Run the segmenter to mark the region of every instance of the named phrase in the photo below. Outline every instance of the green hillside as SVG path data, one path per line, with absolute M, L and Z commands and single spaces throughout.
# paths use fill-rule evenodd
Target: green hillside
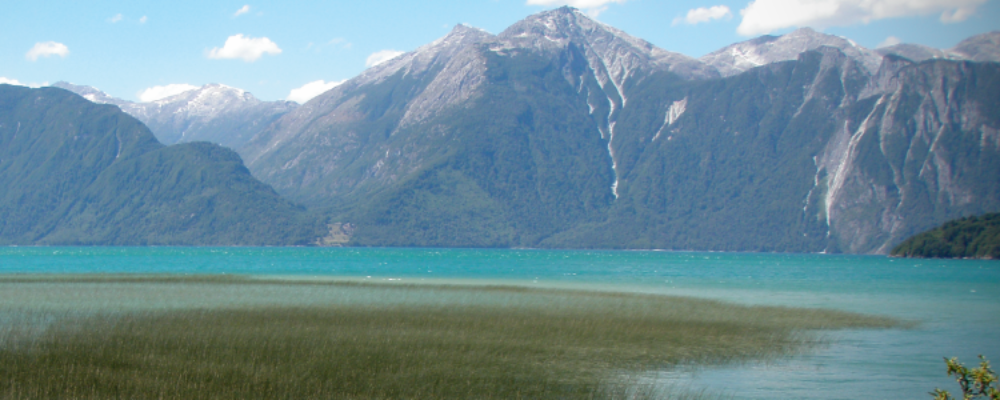
M 908 239 L 892 250 L 892 256 L 931 258 L 969 258 L 1000 259 L 1000 213 L 992 213 L 977 217 L 973 216 L 952 221 L 929 231 L 918 234 Z
M 213 144 L 195 143 L 167 147 L 158 142 L 146 127 L 114 106 L 94 104 L 68 91 L 54 88 L 33 89 L 0 84 L 0 188 L 0 245 L 276 245 L 307 244 L 319 235 L 320 224 L 313 222 L 304 209 L 284 200 L 268 186 L 254 179 L 235 152 Z

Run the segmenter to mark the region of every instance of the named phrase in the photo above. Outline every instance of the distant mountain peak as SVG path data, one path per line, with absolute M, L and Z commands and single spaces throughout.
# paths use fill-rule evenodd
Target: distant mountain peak
M 73 92 L 94 103 L 115 105 L 125 112 L 145 123 L 162 143 L 169 144 L 193 141 L 207 141 L 233 148 L 238 148 L 257 132 L 278 117 L 298 107 L 297 103 L 285 101 L 264 102 L 245 90 L 218 83 L 212 83 L 152 102 L 133 102 L 113 97 L 91 86 L 76 85 L 66 82 L 57 82 L 51 86 Z
M 1000 31 L 994 31 L 970 37 L 962 41 L 949 51 L 959 53 L 971 60 L 982 62 L 986 61 L 993 62 L 1000 62 Z
M 917 44 L 905 43 L 901 43 L 895 45 L 879 48 L 874 51 L 885 56 L 893 55 L 905 58 L 915 62 L 919 62 L 930 59 L 961 59 L 966 57 L 959 54 L 934 48 L 927 46 Z
M 799 54 L 825 46 L 839 49 L 846 55 L 861 63 L 870 74 L 874 74 L 880 66 L 882 56 L 876 52 L 859 45 L 852 40 L 839 36 L 827 34 L 805 27 L 778 37 L 772 36 L 763 36 L 743 42 L 736 43 L 701 57 L 700 60 L 714 66 L 722 76 L 733 76 L 755 67 L 782 61 L 795 60 Z
M 209 104 L 213 106 L 219 106 L 221 101 L 222 103 L 234 101 L 252 103 L 258 103 L 261 101 L 245 90 L 216 83 L 210 83 L 199 88 L 187 91 L 168 97 L 151 102 L 157 104 L 169 104 L 182 102 L 187 103 L 192 103 Z
M 1000 30 L 972 36 L 962 41 L 950 49 L 939 49 L 923 45 L 910 43 L 902 43 L 876 49 L 877 53 L 884 55 L 893 55 L 903 57 L 915 62 L 920 62 L 931 59 L 968 60 L 979 62 L 1000 62 Z

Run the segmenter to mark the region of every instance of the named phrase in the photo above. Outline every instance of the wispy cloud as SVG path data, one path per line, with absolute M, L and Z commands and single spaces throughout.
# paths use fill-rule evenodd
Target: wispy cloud
M 228 37 L 223 47 L 219 48 L 217 47 L 208 51 L 207 57 L 211 59 L 241 59 L 247 62 L 254 62 L 265 54 L 276 55 L 283 52 L 278 45 L 266 37 L 255 38 L 247 37 L 241 34 L 239 34 Z
M 38 58 L 42 57 L 57 56 L 65 58 L 69 54 L 69 50 L 66 45 L 58 42 L 50 41 L 46 42 L 38 42 L 27 52 L 25 56 L 28 61 L 37 61 Z
M 234 18 L 246 13 L 250 12 L 250 6 L 248 5 L 244 5 L 244 6 L 237 10 L 233 15 Z
M 562 6 L 569 6 L 581 9 L 594 19 L 607 9 L 609 4 L 622 4 L 628 0 L 527 0 L 526 5 L 536 5 L 549 7 Z
M 696 24 L 724 18 L 731 18 L 732 14 L 730 8 L 724 5 L 716 5 L 718 6 L 707 7 L 702 7 L 689 10 L 685 17 L 678 17 L 673 21 L 673 25 L 684 23 L 692 25 Z
M 378 65 L 382 63 L 390 60 L 404 53 L 405 52 L 390 49 L 386 49 L 373 53 L 367 57 L 366 62 L 366 67 L 372 67 Z
M 740 12 L 742 20 L 737 30 L 739 34 L 749 36 L 765 34 L 784 28 L 799 27 L 812 27 L 821 29 L 826 27 L 851 25 L 860 23 L 865 24 L 877 20 L 940 13 L 940 20 L 945 23 L 951 23 L 963 21 L 973 14 L 978 6 L 984 4 L 987 0 L 754 0 Z
M 141 24 L 145 24 L 148 21 L 148 17 L 146 16 L 142 16 L 139 20 L 140 25 Z
M 566 5 L 582 9 L 588 9 L 600 7 L 609 4 L 616 3 L 620 4 L 625 2 L 627 0 L 527 0 L 526 4 L 530 5 L 553 6 L 561 6 Z
M 107 21 L 113 24 L 122 21 L 124 17 L 123 16 L 121 13 L 119 13 L 109 18 L 108 19 Z
M 877 45 L 876 48 L 880 48 L 892 46 L 899 44 L 902 42 L 900 39 L 894 36 L 888 36 L 888 37 Z
M 292 89 L 287 97 L 287 100 L 296 102 L 303 104 L 313 98 L 345 82 L 346 80 L 327 82 L 323 80 L 318 80 L 307 83 L 299 88 Z
M 943 12 L 940 16 L 940 21 L 947 24 L 951 23 L 955 23 L 965 21 L 966 19 L 974 14 L 976 10 L 976 6 L 963 6 L 951 10 L 947 10 Z
M 138 93 L 137 96 L 141 102 L 150 102 L 173 96 L 188 91 L 198 89 L 198 86 L 187 84 L 167 84 L 169 85 L 155 86 L 146 89 Z
M 338 37 L 338 38 L 331 39 L 327 44 L 333 46 L 338 47 L 344 49 L 349 49 L 353 47 L 352 43 L 343 38 Z

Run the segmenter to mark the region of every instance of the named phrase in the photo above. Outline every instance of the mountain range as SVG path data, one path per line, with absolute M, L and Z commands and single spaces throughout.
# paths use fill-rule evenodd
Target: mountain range
M 282 195 L 327 217 L 329 242 L 363 246 L 451 246 L 601 248 L 651 248 L 701 250 L 882 253 L 909 236 L 954 218 L 1000 209 L 1000 32 L 971 37 L 949 51 L 902 45 L 872 50 L 840 37 L 803 29 L 781 36 L 764 36 L 726 47 L 697 59 L 658 48 L 567 7 L 532 15 L 496 35 L 461 24 L 443 38 L 374 67 L 298 107 L 261 102 L 253 124 L 239 116 L 214 125 L 213 118 L 201 118 L 202 136 L 180 133 L 181 141 L 210 139 L 236 149 L 253 175 Z M 124 103 L 77 86 L 61 85 L 94 101 L 115 104 L 148 124 L 158 136 L 174 135 L 148 121 L 185 120 L 186 107 L 216 88 L 206 87 L 161 101 L 173 106 Z

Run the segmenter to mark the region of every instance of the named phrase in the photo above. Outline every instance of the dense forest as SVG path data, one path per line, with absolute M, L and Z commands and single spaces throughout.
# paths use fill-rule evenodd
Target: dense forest
M 893 249 L 891 254 L 895 256 L 933 258 L 967 258 L 1000 259 L 1000 213 L 991 213 L 977 217 L 973 216 L 951 221 L 937 228 L 916 235 L 908 239 Z

